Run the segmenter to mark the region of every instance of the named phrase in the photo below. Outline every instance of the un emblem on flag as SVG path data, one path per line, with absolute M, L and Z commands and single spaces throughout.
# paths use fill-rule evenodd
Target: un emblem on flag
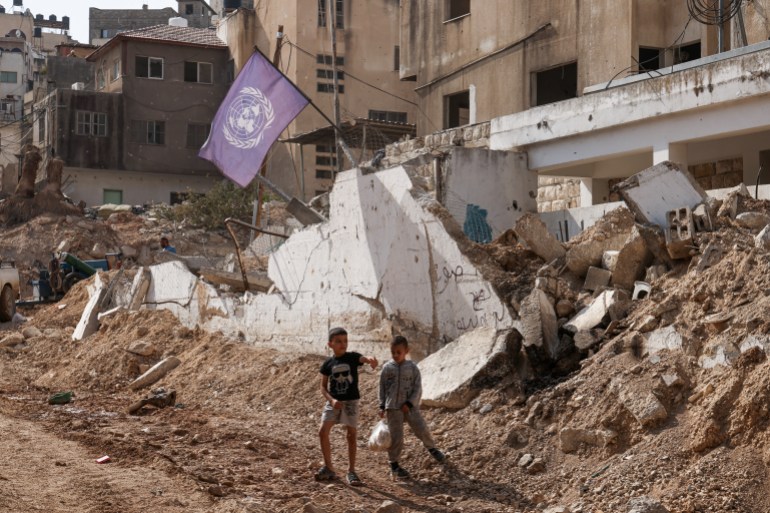
M 223 125 L 224 136 L 230 144 L 240 149 L 250 149 L 259 145 L 262 140 L 264 132 L 272 123 L 274 119 L 274 112 L 271 101 L 258 89 L 251 87 L 244 87 L 231 103 L 226 116 L 226 121 Z

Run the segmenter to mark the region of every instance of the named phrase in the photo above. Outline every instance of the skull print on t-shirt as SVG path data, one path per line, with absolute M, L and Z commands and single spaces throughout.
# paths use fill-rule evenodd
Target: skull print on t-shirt
M 328 390 L 332 397 L 337 400 L 354 400 L 360 398 L 358 387 L 358 369 L 360 365 L 361 354 L 352 352 L 348 352 L 338 358 L 333 356 L 327 359 L 321 367 L 320 372 L 324 375 L 328 376 Z

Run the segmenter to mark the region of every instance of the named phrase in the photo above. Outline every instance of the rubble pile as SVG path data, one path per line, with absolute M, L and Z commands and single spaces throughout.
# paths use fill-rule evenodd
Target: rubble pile
M 536 216 L 526 216 L 491 244 L 463 248 L 472 261 L 485 261 L 484 273 L 514 318 L 510 328 L 478 327 L 449 342 L 422 362 L 425 414 L 439 447 L 449 455 L 449 465 L 436 465 L 415 440 L 408 440 L 402 462 L 414 476 L 408 484 L 390 482 L 382 455 L 360 449 L 358 471 L 369 487 L 365 495 L 346 495 L 343 483 L 319 484 L 311 479 L 318 466 L 317 419 L 321 404 L 317 376 L 322 357 L 253 347 L 219 333 L 184 327 L 169 311 L 125 308 L 101 312 L 98 331 L 80 341 L 71 338 L 89 300 L 91 281 L 78 283 L 59 303 L 26 311 L 27 321 L 0 337 L 0 413 L 43 423 L 50 430 L 134 467 L 157 466 L 185 479 L 196 494 L 214 502 L 213 511 L 376 511 L 386 498 L 414 511 L 610 513 L 623 511 L 676 513 L 758 511 L 770 510 L 767 468 L 770 464 L 770 380 L 769 255 L 770 202 L 754 200 L 740 187 L 716 200 L 693 188 L 686 197 L 696 199 L 661 212 L 646 202 L 647 196 L 626 183 L 633 208 L 618 208 L 564 245 L 550 235 Z M 365 371 L 362 375 L 361 447 L 377 418 L 377 374 Z M 117 218 L 99 229 L 110 245 L 135 244 L 144 223 L 121 213 L 125 239 Z M 28 233 L 52 232 L 49 240 L 60 238 L 69 221 L 35 222 Z M 44 399 L 62 391 L 74 391 L 73 403 L 51 409 Z M 344 436 L 334 438 L 334 454 L 343 457 Z M 107 288 L 118 272 L 98 274 Z M 132 281 L 134 270 L 129 268 L 120 279 Z M 174 406 L 160 390 L 174 392 Z

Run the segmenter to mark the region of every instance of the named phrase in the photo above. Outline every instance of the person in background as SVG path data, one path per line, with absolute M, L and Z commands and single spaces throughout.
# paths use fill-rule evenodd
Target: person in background
M 161 251 L 166 251 L 171 253 L 175 253 L 177 252 L 175 248 L 176 247 L 171 246 L 167 237 L 164 236 L 160 238 Z

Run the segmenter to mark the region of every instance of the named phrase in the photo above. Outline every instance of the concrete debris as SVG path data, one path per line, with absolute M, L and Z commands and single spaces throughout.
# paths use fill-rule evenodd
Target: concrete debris
M 700 233 L 705 232 L 710 232 L 714 230 L 714 221 L 717 215 L 718 209 L 721 204 L 719 200 L 709 197 L 702 203 L 694 208 L 692 212 L 693 222 L 695 227 L 695 231 Z
M 667 215 L 673 205 L 692 209 L 705 200 L 707 196 L 705 192 L 690 173 L 678 164 L 670 162 L 663 162 L 636 174 L 617 185 L 615 187 L 630 209 L 636 216 L 639 222 L 655 224 L 665 229 L 668 225 Z
M 581 444 L 585 444 L 600 447 L 605 447 L 615 442 L 617 438 L 617 433 L 608 429 L 598 429 L 594 430 L 588 429 L 579 429 L 566 427 L 560 430 L 559 434 L 560 448 L 563 453 L 571 453 L 577 451 Z
M 616 250 L 608 250 L 603 253 L 602 258 L 602 267 L 610 271 L 614 271 L 618 258 L 620 251 Z
M 770 249 L 770 224 L 769 226 L 764 227 L 754 239 L 755 245 L 758 249 L 765 250 Z
M 755 212 L 751 211 L 749 212 L 745 212 L 738 214 L 735 218 L 736 223 L 740 226 L 752 230 L 760 230 L 764 227 L 770 224 L 770 215 L 763 212 Z
M 157 351 L 156 347 L 151 343 L 144 341 L 135 341 L 128 347 L 127 351 L 133 354 L 146 357 L 154 355 Z
M 719 344 L 708 353 L 700 355 L 698 362 L 701 368 L 708 369 L 713 369 L 714 367 L 721 366 L 728 367 L 733 365 L 736 360 L 740 357 L 741 352 L 734 344 L 727 342 L 728 343 Z
M 174 389 L 167 390 L 163 388 L 159 388 L 152 391 L 150 395 L 135 402 L 130 405 L 127 411 L 130 414 L 134 415 L 138 414 L 143 407 L 149 405 L 159 409 L 174 406 L 176 402 L 177 395 Z
M 618 208 L 609 213 L 586 232 L 590 232 L 593 236 L 580 239 L 568 249 L 566 256 L 566 265 L 569 270 L 580 277 L 585 276 L 590 266 L 601 266 L 604 255 L 607 251 L 618 251 L 623 248 L 634 227 L 633 215 L 627 208 Z
M 531 464 L 535 459 L 533 455 L 531 454 L 525 454 L 518 460 L 517 465 L 522 468 L 525 468 Z
M 204 279 L 216 285 L 226 285 L 235 291 L 241 292 L 245 290 L 242 273 L 220 271 L 215 269 L 201 269 L 198 274 Z M 247 273 L 246 277 L 249 291 L 268 292 L 274 284 L 272 280 L 267 276 L 267 273 Z
M 384 501 L 375 511 L 375 513 L 402 513 L 403 509 L 401 505 L 393 501 Z
M 524 215 L 517 220 L 514 229 L 516 233 L 529 247 L 534 253 L 547 262 L 550 262 L 565 255 L 566 252 L 563 245 L 549 232 L 545 224 L 536 214 L 529 213 Z
M 86 338 L 97 331 L 99 326 L 98 319 L 99 309 L 99 305 L 107 291 L 107 286 L 103 282 L 99 272 L 94 276 L 94 283 L 95 289 L 92 293 L 79 322 L 74 331 L 72 336 L 72 340 L 77 341 L 82 340 Z
M 33 326 L 28 326 L 23 329 L 22 332 L 24 339 L 30 339 L 40 337 L 44 334 L 37 328 Z
M 741 353 L 744 353 L 755 347 L 758 347 L 764 351 L 768 355 L 770 355 L 770 337 L 766 336 L 748 335 L 740 344 L 739 349 Z M 2 345 L 1 341 L 0 345 Z
M 647 247 L 646 242 L 637 228 L 635 226 L 623 247 L 619 252 L 617 260 L 612 273 L 611 285 L 629 290 L 633 289 L 635 281 L 644 273 L 645 269 L 652 259 L 652 255 Z
M 695 247 L 694 239 L 695 229 L 691 209 L 684 207 L 667 212 L 666 216 L 667 224 L 665 228 L 665 232 L 666 248 L 670 257 L 675 260 L 689 257 L 691 249 Z
M 580 331 L 575 334 L 573 338 L 574 342 L 576 348 L 582 351 L 586 351 L 595 345 L 600 341 L 600 338 L 596 336 L 593 332 L 589 331 Z
M 572 314 L 575 311 L 573 303 L 570 300 L 562 299 L 556 302 L 555 309 L 558 318 L 565 318 Z
M 668 416 L 667 410 L 657 397 L 651 391 L 646 394 L 641 394 L 635 390 L 624 390 L 620 395 L 621 404 L 629 411 L 642 427 L 648 427 L 653 426 L 665 420 Z
M 629 502 L 627 508 L 627 513 L 670 513 L 668 509 L 663 506 L 660 502 L 648 496 L 634 497 Z
M 715 242 L 711 242 L 701 251 L 701 255 L 696 268 L 696 272 L 702 272 L 707 268 L 715 266 L 721 260 L 723 253 L 721 245 Z
M 650 294 L 652 289 L 650 284 L 646 282 L 642 281 L 636 281 L 634 284 L 632 296 L 632 300 L 638 300 L 647 298 Z
M 741 197 L 746 198 L 750 198 L 751 196 L 744 183 L 730 190 L 722 201 L 722 203 L 717 213 L 717 217 L 728 217 L 731 219 L 735 219 L 738 213 L 739 199 Z
M 522 301 L 520 311 L 521 323 L 524 347 L 537 352 L 540 359 L 546 360 L 551 359 L 555 356 L 559 344 L 558 321 L 554 308 L 548 296 L 541 290 L 536 288 Z
M 13 347 L 22 344 L 25 340 L 24 336 L 20 333 L 11 333 L 0 340 L 0 347 Z
M 659 279 L 665 275 L 668 271 L 668 269 L 665 265 L 659 264 L 660 265 L 655 265 L 648 268 L 645 273 L 645 281 L 649 283 L 653 282 Z
M 682 386 L 685 384 L 681 377 L 675 373 L 665 373 L 661 375 L 661 380 L 666 387 L 671 388 Z
M 136 379 L 129 385 L 131 389 L 136 390 L 153 384 L 159 380 L 172 370 L 182 363 L 176 356 L 170 356 L 156 364 Z
M 604 291 L 592 301 L 590 305 L 583 309 L 564 326 L 573 333 L 590 330 L 603 322 L 608 315 L 613 320 L 621 318 L 624 316 L 628 301 L 628 293 L 617 289 Z
M 422 375 L 423 392 L 422 403 L 427 406 L 451 408 L 465 408 L 480 391 L 478 384 L 482 383 L 491 384 L 514 372 L 516 356 L 521 348 L 521 336 L 517 330 L 498 331 L 493 328 L 479 328 L 463 335 L 421 361 L 419 365 Z
M 684 338 L 676 329 L 673 325 L 656 330 L 645 335 L 644 354 L 652 355 L 664 350 L 673 351 L 680 351 L 684 350 L 685 346 Z
M 611 271 L 597 267 L 591 266 L 588 269 L 583 287 L 584 290 L 591 291 L 596 291 L 608 286 L 613 275 Z

